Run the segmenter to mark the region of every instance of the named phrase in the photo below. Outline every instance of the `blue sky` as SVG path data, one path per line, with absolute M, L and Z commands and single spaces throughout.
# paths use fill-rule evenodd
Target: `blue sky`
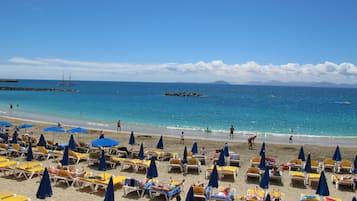
M 352 0 L 348 1 L 285 1 L 169 1 L 165 0 L 149 1 L 83 1 L 50 1 L 46 0 L 30 1 L 9 0 L 0 2 L 0 67 L 3 72 L 0 77 L 17 78 L 41 78 L 60 79 L 63 72 L 72 74 L 75 79 L 147 81 L 210 81 L 223 79 L 233 82 L 240 82 L 268 80 L 293 81 L 326 81 L 340 83 L 355 83 L 357 76 L 357 2 Z M 24 75 L 17 75 L 19 70 L 23 71 Z

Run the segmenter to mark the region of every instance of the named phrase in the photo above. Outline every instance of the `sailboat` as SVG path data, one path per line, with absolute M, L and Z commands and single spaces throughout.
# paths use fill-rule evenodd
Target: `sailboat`
M 61 86 L 74 86 L 75 85 L 71 80 L 71 74 L 69 75 L 69 79 L 67 80 L 65 80 L 64 76 L 64 72 L 62 76 L 62 81 L 58 82 L 58 85 Z

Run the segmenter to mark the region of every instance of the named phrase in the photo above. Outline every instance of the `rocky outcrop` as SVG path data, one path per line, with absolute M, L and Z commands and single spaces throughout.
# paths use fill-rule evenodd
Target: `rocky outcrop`
M 186 97 L 198 97 L 207 96 L 204 94 L 202 94 L 190 92 L 170 92 L 163 94 L 166 96 L 171 96 Z
M 0 90 L 15 91 L 41 91 L 58 92 L 79 92 L 79 90 L 70 89 L 54 88 L 32 88 L 16 87 L 9 87 L 3 86 L 5 87 L 0 87 Z

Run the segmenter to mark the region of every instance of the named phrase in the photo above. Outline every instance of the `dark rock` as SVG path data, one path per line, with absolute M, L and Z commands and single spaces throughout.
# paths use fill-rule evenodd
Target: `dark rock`
M 198 97 L 207 96 L 204 94 L 202 94 L 190 92 L 168 92 L 163 95 L 167 96 L 171 96 L 186 97 Z

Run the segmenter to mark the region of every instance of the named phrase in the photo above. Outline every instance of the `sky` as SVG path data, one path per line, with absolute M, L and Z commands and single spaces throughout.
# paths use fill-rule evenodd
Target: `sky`
M 144 1 L 132 0 L 128 1 L 114 0 L 63 0 L 59 1 L 37 0 L 5 0 L 0 2 L 0 78 L 31 79 L 62 79 L 63 74 L 75 80 L 188 82 L 208 82 L 220 80 L 236 83 L 277 81 L 288 82 L 324 82 L 357 84 L 357 1 L 305 0 L 294 1 L 278 0 L 264 1 L 214 0 L 176 1 L 160 0 Z

